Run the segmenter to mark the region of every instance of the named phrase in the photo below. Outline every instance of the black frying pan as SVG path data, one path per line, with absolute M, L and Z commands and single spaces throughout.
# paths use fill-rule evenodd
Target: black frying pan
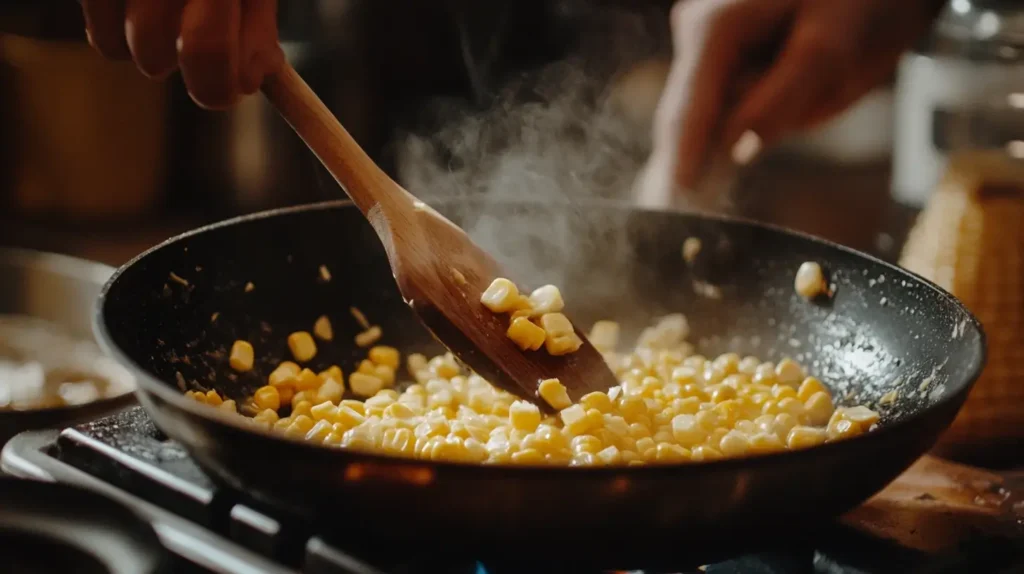
M 691 340 L 706 356 L 729 350 L 765 358 L 796 357 L 832 387 L 841 404 L 874 403 L 894 389 L 899 396 L 884 412 L 881 428 L 865 436 L 804 451 L 709 463 L 637 468 L 531 468 L 441 464 L 354 453 L 307 444 L 250 430 L 181 395 L 186 388 L 215 389 L 238 400 L 247 397 L 288 354 L 284 337 L 326 313 L 333 319 L 337 341 L 316 356 L 315 369 L 336 363 L 350 373 L 365 351 L 347 343 L 361 329 L 348 313 L 353 304 L 384 329 L 384 341 L 407 351 L 436 352 L 440 349 L 399 297 L 380 243 L 362 216 L 346 203 L 329 203 L 238 218 L 177 237 L 131 261 L 112 278 L 99 305 L 97 333 L 112 354 L 136 371 L 141 402 L 161 429 L 187 447 L 201 465 L 222 481 L 265 504 L 300 514 L 334 535 L 389 542 L 405 540 L 456 550 L 471 545 L 476 556 L 513 552 L 559 559 L 590 558 L 625 567 L 672 553 L 698 560 L 804 534 L 874 494 L 929 448 L 954 417 L 985 360 L 984 334 L 974 317 L 953 297 L 908 272 L 824 241 L 750 223 L 675 213 L 637 211 L 617 204 L 593 203 L 571 206 L 501 204 L 480 215 L 477 203 L 440 206 L 525 282 L 551 281 L 561 286 L 573 317 L 582 322 L 611 317 L 638 329 L 665 312 L 685 312 L 692 326 Z M 822 262 L 838 290 L 830 302 L 810 304 L 793 293 L 794 273 L 805 259 Z M 252 374 L 237 375 L 226 366 L 226 351 L 236 338 L 253 341 L 260 359 Z M 703 239 L 703 254 L 691 268 L 681 258 L 681 244 L 691 235 Z M 721 299 L 695 295 L 694 279 L 719 286 Z M 318 266 L 328 265 L 334 280 L 321 281 Z M 534 249 L 530 258 L 508 257 L 528 247 Z M 188 281 L 187 287 L 168 278 L 172 272 Z

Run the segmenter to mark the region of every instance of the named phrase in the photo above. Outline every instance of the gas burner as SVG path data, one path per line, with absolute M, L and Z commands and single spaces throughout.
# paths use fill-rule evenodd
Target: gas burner
M 174 562 L 174 571 L 253 573 L 360 574 L 486 574 L 578 572 L 579 568 L 489 563 L 433 552 L 407 555 L 398 549 L 375 550 L 310 530 L 302 520 L 262 506 L 241 494 L 214 483 L 179 445 L 163 436 L 140 407 L 134 407 L 119 414 L 61 431 L 28 432 L 17 436 L 4 448 L 0 468 L 15 476 L 82 487 L 130 508 L 150 524 Z M 983 536 L 949 552 L 937 554 L 917 550 L 838 525 L 823 529 L 818 540 L 703 566 L 684 564 L 672 569 L 644 570 L 644 574 L 810 574 L 867 574 L 897 572 L 972 573 L 1024 571 L 1024 540 Z

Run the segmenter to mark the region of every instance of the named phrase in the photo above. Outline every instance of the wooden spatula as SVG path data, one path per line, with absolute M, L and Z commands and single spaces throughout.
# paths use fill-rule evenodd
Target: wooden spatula
M 544 350 L 523 352 L 506 335 L 510 317 L 493 313 L 480 304 L 480 296 L 494 278 L 503 276 L 500 266 L 460 228 L 417 199 L 383 172 L 367 155 L 290 65 L 265 81 L 262 91 L 310 148 L 371 223 L 384 245 L 401 294 L 435 336 L 469 367 L 499 387 L 550 410 L 536 394 L 539 381 L 558 377 L 574 401 L 590 391 L 606 391 L 618 382 L 599 353 L 576 327 L 583 344 L 577 352 L 553 357 Z

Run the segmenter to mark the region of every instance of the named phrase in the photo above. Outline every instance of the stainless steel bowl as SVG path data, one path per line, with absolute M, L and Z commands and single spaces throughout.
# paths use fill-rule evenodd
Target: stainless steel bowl
M 21 315 L 43 319 L 63 327 L 70 335 L 93 341 L 91 325 L 94 306 L 103 285 L 113 272 L 112 268 L 101 264 L 59 255 L 25 250 L 0 248 L 0 315 Z M 27 430 L 43 428 L 61 428 L 77 422 L 117 411 L 135 402 L 134 395 L 130 390 L 116 396 L 102 399 L 81 405 L 20 411 L 0 411 L 0 446 L 17 433 Z

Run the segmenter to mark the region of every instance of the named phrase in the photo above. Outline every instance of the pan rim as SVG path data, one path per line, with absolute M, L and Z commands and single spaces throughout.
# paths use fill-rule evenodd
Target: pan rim
M 536 477 L 538 473 L 604 478 L 626 474 L 649 476 L 664 473 L 676 474 L 682 469 L 705 472 L 724 472 L 753 465 L 782 465 L 802 458 L 825 457 L 856 444 L 865 448 L 911 426 L 933 411 L 953 407 L 954 411 L 944 428 L 950 424 L 983 370 L 988 356 L 987 336 L 979 320 L 961 301 L 928 279 L 871 255 L 811 234 L 742 217 L 690 212 L 680 209 L 655 210 L 637 207 L 620 200 L 591 199 L 583 201 L 548 201 L 544 205 L 554 207 L 579 205 L 623 209 L 634 212 L 679 214 L 698 217 L 727 224 L 740 224 L 810 240 L 884 267 L 899 275 L 908 275 L 962 312 L 978 333 L 977 348 L 979 358 L 968 376 L 963 378 L 960 388 L 921 411 L 909 414 L 898 421 L 852 438 L 794 451 L 790 450 L 707 461 L 633 466 L 577 467 L 554 465 L 493 465 L 474 463 L 424 460 L 324 446 L 246 426 L 228 414 L 189 399 L 139 365 L 113 342 L 104 320 L 104 310 L 109 291 L 125 271 L 151 254 L 196 235 L 232 225 L 289 214 L 355 207 L 351 200 L 333 200 L 274 209 L 243 215 L 208 224 L 169 238 L 135 256 L 112 274 L 102 288 L 93 312 L 93 330 L 102 350 L 134 373 L 137 384 L 136 394 L 149 393 L 191 415 L 228 428 L 231 432 L 241 432 L 274 442 L 279 446 L 300 449 L 311 456 L 343 463 L 365 463 L 382 465 L 427 466 L 442 471 L 478 473 L 484 478 L 499 473 L 505 478 Z M 501 200 L 497 202 L 513 206 L 535 206 L 537 201 Z

